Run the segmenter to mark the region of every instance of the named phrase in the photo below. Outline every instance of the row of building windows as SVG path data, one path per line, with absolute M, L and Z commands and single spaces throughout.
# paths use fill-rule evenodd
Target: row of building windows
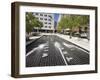
M 45 19 L 43 20 L 48 21 L 46 20 L 51 21 L 51 19 L 44 18 L 40 18 L 40 21 L 41 20 Z M 35 18 L 39 19 L 38 17 Z
M 40 20 L 44 20 L 43 19 L 46 21 L 49 20 L 47 21 L 51 21 L 51 19 L 44 18 L 40 18 Z M 37 19 L 39 20 L 38 16 Z
M 45 26 L 45 28 L 51 28 L 51 26 Z
M 51 25 L 51 23 L 44 22 L 46 23 L 43 24 L 47 24 Z
M 44 15 L 39 13 L 35 13 L 35 15 L 40 16 L 38 15 L 43 16 L 47 17 L 47 16 L 51 18 L 53 17 L 50 15 L 44 14 Z

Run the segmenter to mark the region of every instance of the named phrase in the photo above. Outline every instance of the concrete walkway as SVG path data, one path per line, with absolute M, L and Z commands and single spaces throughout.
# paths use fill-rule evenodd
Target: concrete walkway
M 26 46 L 30 44 L 37 39 L 40 39 L 38 38 L 42 37 L 42 35 L 38 36 L 33 36 L 29 38 L 31 40 L 26 42 Z
M 89 41 L 86 39 L 76 37 L 72 37 L 71 40 L 68 35 L 58 34 L 58 33 L 54 35 L 60 36 L 59 37 L 64 39 L 68 41 L 73 43 L 74 44 L 83 48 L 89 51 L 90 51 L 90 48 Z

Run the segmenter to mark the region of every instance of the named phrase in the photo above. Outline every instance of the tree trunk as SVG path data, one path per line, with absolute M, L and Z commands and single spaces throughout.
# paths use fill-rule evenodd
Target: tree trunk
M 72 27 L 70 30 L 70 40 L 72 37 Z
M 70 33 L 70 40 L 72 37 L 72 30 Z
M 79 38 L 81 38 L 81 34 L 82 32 L 81 27 L 79 27 Z

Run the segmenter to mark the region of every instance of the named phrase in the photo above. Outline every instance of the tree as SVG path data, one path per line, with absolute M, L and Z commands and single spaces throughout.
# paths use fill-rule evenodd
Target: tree
M 39 28 L 40 30 L 42 26 L 43 28 L 43 23 L 37 20 L 37 22 L 35 26 L 36 29 L 37 27 L 37 33 L 39 30 Z
M 70 30 L 70 39 L 72 37 L 72 33 L 75 28 L 79 29 L 81 32 L 81 27 L 83 27 L 89 24 L 89 16 L 83 15 L 63 15 L 61 18 L 60 22 L 58 24 L 58 29 L 64 29 L 69 28 Z
M 58 27 L 59 28 L 60 26 L 60 29 L 64 29 L 69 28 L 70 30 L 70 39 L 72 35 L 73 26 L 74 28 L 76 25 L 75 16 L 70 15 L 66 15 L 64 16 L 63 16 L 58 24 L 59 24 Z
M 77 27 L 79 30 L 79 38 L 81 36 L 82 30 L 82 29 L 87 30 L 88 29 L 86 29 L 89 23 L 89 16 L 85 15 L 79 15 L 76 17 Z M 84 31 L 86 32 L 88 31 Z
M 64 34 L 65 32 L 64 31 L 68 26 L 68 22 L 67 24 L 68 20 L 66 17 L 62 16 L 60 22 L 58 24 L 58 29 L 59 31 L 63 31 Z
M 33 16 L 32 12 L 27 12 L 26 15 L 26 32 L 28 33 L 32 32 L 33 29 L 37 27 L 37 28 L 41 28 L 43 25 L 43 23 L 38 20 L 35 16 Z

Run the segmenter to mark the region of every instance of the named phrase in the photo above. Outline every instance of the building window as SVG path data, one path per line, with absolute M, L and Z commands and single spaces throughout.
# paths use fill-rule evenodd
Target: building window
M 40 14 L 40 16 L 43 16 L 43 14 Z
M 48 21 L 51 21 L 51 19 L 48 19 Z
M 51 23 L 47 23 L 50 24 L 51 26 Z
M 36 15 L 34 13 L 31 14 Z
M 48 20 L 46 18 L 43 20 Z
M 35 14 L 38 15 L 38 13 Z
M 47 15 L 43 15 L 46 17 L 47 17 Z
M 47 26 L 44 27 L 47 28 Z
M 52 18 L 51 14 L 50 16 L 49 14 L 48 17 Z
M 51 28 L 51 26 L 48 27 Z
M 43 20 L 43 18 L 40 18 L 40 20 Z
M 47 24 L 47 22 L 44 23 Z

